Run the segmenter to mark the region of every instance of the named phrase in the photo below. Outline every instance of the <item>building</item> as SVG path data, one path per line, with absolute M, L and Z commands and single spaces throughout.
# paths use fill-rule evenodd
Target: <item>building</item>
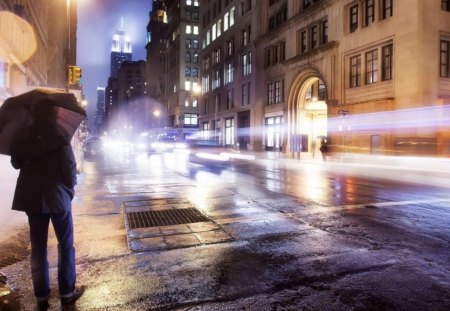
M 146 63 L 143 59 L 139 61 L 125 61 L 122 63 L 118 73 L 117 84 L 118 88 L 118 119 L 123 128 L 132 129 L 134 133 L 139 133 L 147 130 L 153 117 L 153 109 L 151 109 L 146 90 Z
M 147 28 L 147 42 L 146 46 L 147 56 L 146 54 L 147 66 L 146 78 L 147 84 L 147 90 L 148 96 L 157 100 L 163 104 L 165 101 L 165 77 L 168 37 L 168 23 L 165 2 L 162 0 L 153 0 L 152 5 L 152 10 L 149 14 L 150 19 Z
M 95 117 L 94 123 L 95 131 L 99 132 L 103 129 L 102 128 L 103 119 L 105 115 L 105 87 L 97 87 L 97 99 Z
M 112 44 L 110 58 L 110 77 L 117 77 L 118 72 L 123 61 L 132 61 L 132 45 L 130 39 L 126 34 L 123 23 L 123 19 L 121 19 L 121 26 L 119 30 L 114 34 L 112 40 Z
M 117 78 L 121 64 L 125 61 L 131 61 L 132 57 L 132 45 L 130 40 L 125 31 L 123 23 L 123 19 L 121 19 L 121 28 L 113 35 L 110 58 L 110 74 L 105 91 L 105 114 L 103 118 L 105 128 L 109 128 L 116 127 L 115 121 L 116 122 L 119 103 L 118 100 L 118 93 L 119 89 L 118 82 L 118 78 Z
M 281 144 L 287 151 L 296 136 L 302 141 L 302 151 L 311 151 L 318 146 L 317 140 L 327 137 L 331 150 L 336 152 L 375 153 L 398 155 L 417 154 L 448 155 L 450 151 L 449 111 L 450 93 L 449 55 L 450 29 L 449 1 L 391 0 L 341 1 L 333 0 L 271 0 L 258 3 L 257 12 L 260 20 L 255 43 L 257 50 L 257 68 L 263 69 L 257 76 L 257 88 L 265 91 L 257 94 L 256 101 L 262 108 L 262 114 L 252 126 L 264 126 L 263 147 L 276 144 L 274 124 L 279 119 Z
M 166 106 L 169 112 L 169 127 L 177 129 L 173 131 L 182 139 L 198 131 L 199 99 L 201 93 L 199 63 L 200 41 L 199 4 L 199 0 L 167 0 L 167 13 L 169 21 L 169 26 L 168 33 L 169 37 L 166 72 Z
M 200 103 L 200 116 L 199 121 L 203 139 L 214 139 L 219 145 L 234 147 L 245 150 L 259 150 L 261 145 L 261 136 L 259 128 L 251 125 L 260 123 L 254 118 L 260 118 L 261 114 L 256 111 L 262 108 L 256 104 L 255 98 L 256 94 L 255 84 L 257 71 L 254 65 L 255 50 L 253 42 L 253 31 L 257 26 L 257 16 L 252 9 L 259 3 L 251 0 L 210 1 L 204 0 L 201 4 L 201 39 L 202 49 L 200 55 L 201 60 L 202 92 Z
M 77 0 L 65 1 L 54 0 L 48 1 L 39 0 L 35 1 L 0 0 L 0 86 L 0 104 L 7 98 L 40 86 L 62 88 L 66 87 L 68 65 L 75 65 L 76 56 L 77 6 Z

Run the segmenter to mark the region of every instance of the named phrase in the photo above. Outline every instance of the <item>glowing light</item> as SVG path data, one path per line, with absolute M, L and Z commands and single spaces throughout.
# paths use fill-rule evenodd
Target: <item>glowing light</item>
M 32 26 L 25 20 L 9 12 L 0 12 L 0 37 L 7 44 L 2 44 L 2 48 L 0 50 L 0 57 L 6 60 L 7 62 L 22 63 L 29 59 L 33 55 L 37 48 L 36 37 Z

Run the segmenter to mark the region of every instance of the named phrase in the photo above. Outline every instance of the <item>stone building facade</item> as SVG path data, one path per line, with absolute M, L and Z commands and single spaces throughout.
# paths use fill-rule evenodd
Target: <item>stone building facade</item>
M 321 141 L 326 139 L 331 151 L 338 153 L 363 153 L 401 155 L 448 155 L 450 151 L 450 114 L 449 110 L 450 90 L 449 68 L 450 4 L 445 0 L 265 0 L 261 1 L 249 0 L 232 1 L 204 0 L 201 7 L 201 16 L 208 16 L 208 11 L 221 6 L 221 15 L 214 16 L 202 23 L 202 60 L 208 57 L 214 58 L 214 52 L 219 46 L 225 51 L 229 35 L 224 30 L 222 21 L 221 36 L 211 43 L 204 45 L 208 31 L 222 19 L 231 6 L 236 6 L 236 23 L 242 14 L 241 10 L 250 7 L 251 41 L 249 48 L 253 49 L 250 82 L 254 91 L 250 96 L 249 138 L 246 146 L 251 150 L 264 150 L 313 152 L 317 150 Z M 205 134 L 210 133 L 216 111 L 210 102 L 216 93 L 212 89 L 215 66 L 211 64 L 212 69 L 202 71 L 204 93 L 201 99 L 200 128 Z M 234 76 L 242 77 L 244 49 L 237 45 L 230 59 L 234 59 Z M 231 88 L 240 89 L 243 80 L 235 80 L 229 84 L 220 82 L 216 92 L 224 92 Z M 242 30 L 235 26 L 234 36 L 242 40 Z M 234 134 L 237 141 L 239 130 L 236 121 Z M 227 60 L 219 65 L 226 71 Z M 223 111 L 216 112 L 227 119 Z M 227 79 L 225 72 L 220 79 Z M 243 98 L 241 94 L 234 98 Z M 232 117 L 238 118 L 238 112 Z
M 263 114 L 255 126 L 265 126 L 264 145 L 270 144 L 267 123 L 273 115 L 282 119 L 282 144 L 287 151 L 297 135 L 302 143 L 302 151 L 311 152 L 319 140 L 325 137 L 334 152 L 377 153 L 398 155 L 417 154 L 448 155 L 450 151 L 449 106 L 448 42 L 450 33 L 450 14 L 445 7 L 445 1 L 395 0 L 307 0 L 297 1 L 267 0 L 257 7 L 261 26 L 255 43 L 258 51 L 257 67 L 263 69 L 258 76 L 257 88 L 264 91 L 258 92 L 257 103 L 263 107 Z M 285 50 L 276 51 L 280 43 Z M 277 96 L 277 80 L 280 90 Z

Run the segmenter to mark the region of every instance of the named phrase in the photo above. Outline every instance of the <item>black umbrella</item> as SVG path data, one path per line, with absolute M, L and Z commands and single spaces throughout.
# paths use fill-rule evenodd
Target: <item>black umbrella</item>
M 15 155 L 31 159 L 39 155 L 50 151 L 70 142 L 73 135 L 81 123 L 86 117 L 86 112 L 78 103 L 74 94 L 68 92 L 41 88 L 13 97 L 8 98 L 0 108 L 0 153 L 10 155 Z

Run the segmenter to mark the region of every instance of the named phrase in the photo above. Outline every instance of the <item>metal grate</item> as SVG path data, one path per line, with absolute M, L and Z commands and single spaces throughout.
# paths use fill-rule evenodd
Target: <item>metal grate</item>
M 163 210 L 151 211 L 135 212 L 127 213 L 128 224 L 130 229 L 143 228 L 174 225 L 201 222 L 209 221 L 210 220 L 196 209 L 194 208 L 187 208 L 185 209 L 177 209 Z

